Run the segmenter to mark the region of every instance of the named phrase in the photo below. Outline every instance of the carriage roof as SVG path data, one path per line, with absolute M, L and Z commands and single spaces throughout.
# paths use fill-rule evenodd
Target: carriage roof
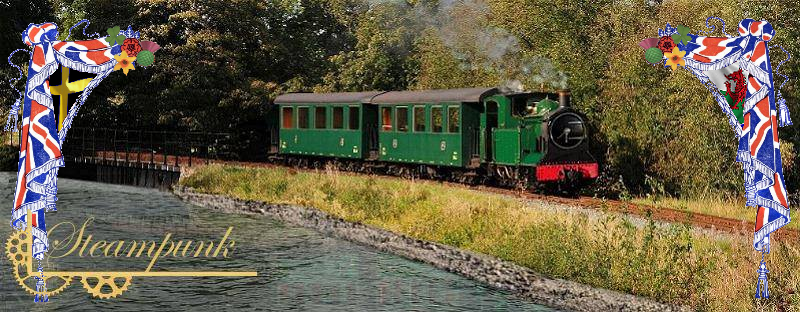
M 338 103 L 390 104 L 419 103 L 464 102 L 479 102 L 484 98 L 499 93 L 498 88 L 463 88 L 459 89 L 450 89 L 415 91 L 396 91 L 382 92 L 378 91 L 364 92 L 322 93 L 295 93 L 285 94 L 277 97 L 274 102 L 276 104 L 300 104 L 323 103 L 331 104 Z
M 291 104 L 330 103 L 348 104 L 357 103 L 369 103 L 374 96 L 384 93 L 383 91 L 370 91 L 368 92 L 351 92 L 329 93 L 291 93 L 278 96 L 273 103 L 278 104 Z
M 381 94 L 376 96 L 372 99 L 371 103 L 376 104 L 392 104 L 415 103 L 429 103 L 452 102 L 479 102 L 485 97 L 499 93 L 497 88 L 462 88 L 460 89 L 448 89 L 436 90 L 414 91 L 394 91 Z

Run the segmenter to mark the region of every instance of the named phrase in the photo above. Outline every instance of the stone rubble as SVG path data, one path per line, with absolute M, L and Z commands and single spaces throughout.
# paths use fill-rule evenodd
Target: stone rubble
M 244 213 L 265 215 L 290 224 L 311 228 L 327 235 L 343 239 L 430 264 L 436 267 L 479 281 L 497 289 L 505 290 L 536 303 L 563 310 L 576 311 L 690 311 L 685 307 L 678 307 L 659 303 L 649 299 L 604 289 L 595 288 L 574 282 L 546 277 L 527 268 L 497 258 L 436 243 L 419 240 L 356 222 L 349 222 L 316 209 L 287 205 L 276 205 L 255 201 L 234 199 L 226 196 L 203 194 L 186 187 L 176 186 L 174 193 L 183 200 L 194 205 L 203 206 L 230 213 Z

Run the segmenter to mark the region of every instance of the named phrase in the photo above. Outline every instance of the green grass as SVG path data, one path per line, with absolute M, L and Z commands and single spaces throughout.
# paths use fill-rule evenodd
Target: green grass
M 800 274 L 793 273 L 800 258 L 797 246 L 783 241 L 774 241 L 773 252 L 769 257 L 771 299 L 759 303 L 754 301 L 756 263 L 761 257 L 752 249 L 749 237 L 710 236 L 694 234 L 690 227 L 683 225 L 659 227 L 652 220 L 643 226 L 636 226 L 625 218 L 599 214 L 592 216 L 579 212 L 557 212 L 535 208 L 529 203 L 512 197 L 476 191 L 429 181 L 411 181 L 394 178 L 348 175 L 333 171 L 301 172 L 284 168 L 247 168 L 213 165 L 199 168 L 182 178 L 181 183 L 206 193 L 223 194 L 239 198 L 314 207 L 350 221 L 360 222 L 418 238 L 492 255 L 517 263 L 549 276 L 653 298 L 662 302 L 688 305 L 698 310 L 713 311 L 746 311 L 755 309 L 776 310 L 783 302 L 799 302 L 791 292 L 800 284 Z

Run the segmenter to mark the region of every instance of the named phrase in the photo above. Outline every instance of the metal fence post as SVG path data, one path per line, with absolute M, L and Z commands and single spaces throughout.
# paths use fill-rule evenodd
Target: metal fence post
M 142 132 L 141 130 L 137 130 L 138 134 L 137 151 L 137 163 L 141 163 L 141 151 L 143 146 L 142 141 Z
M 108 141 L 109 137 L 107 128 L 103 128 L 103 135 L 100 142 L 102 145 L 100 149 L 98 150 L 102 153 L 102 157 L 104 161 L 106 157 L 106 156 L 105 152 L 109 150 L 108 145 Z
M 162 147 L 163 163 L 165 167 L 167 164 L 167 146 L 166 131 L 162 131 L 162 135 L 163 145 Z
M 191 140 L 189 139 L 188 159 L 189 164 L 188 164 L 190 168 L 192 166 L 192 162 L 193 146 L 193 140 Z M 190 138 L 191 138 L 191 133 L 188 133 L 187 131 L 187 139 Z
M 93 160 L 96 156 L 96 142 L 94 132 L 94 128 L 90 128 L 91 130 L 92 136 L 92 152 L 91 156 Z
M 175 144 L 173 151 L 173 152 L 175 159 L 175 163 L 174 161 L 176 168 L 179 164 L 180 150 L 180 146 L 178 146 L 177 137 L 179 134 L 178 132 L 174 132 L 173 134 L 174 140 L 173 139 L 173 144 Z
M 113 147 L 114 157 L 114 162 L 116 165 L 117 159 L 117 131 L 116 128 L 113 132 L 112 147 Z
M 149 149 L 151 153 L 150 164 L 152 165 L 154 162 L 155 151 L 153 147 L 154 142 L 153 139 L 153 132 L 149 132 L 150 134 L 149 147 L 150 147 Z
M 86 143 L 85 136 L 86 128 L 81 128 L 81 149 L 81 153 L 80 154 L 81 158 L 85 158 L 86 147 Z
M 124 130 L 125 136 L 124 151 L 125 149 L 125 162 L 128 163 L 129 161 L 129 132 L 128 130 Z

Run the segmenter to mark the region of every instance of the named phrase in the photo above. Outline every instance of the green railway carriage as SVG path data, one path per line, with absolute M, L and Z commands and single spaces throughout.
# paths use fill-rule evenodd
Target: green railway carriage
M 318 94 L 299 93 L 288 94 L 277 97 L 274 103 L 279 107 L 279 152 L 285 154 L 320 156 L 343 158 L 354 158 L 361 159 L 370 157 L 369 134 L 377 131 L 375 106 L 367 104 L 372 97 L 383 92 L 354 92 L 350 93 Z
M 412 170 L 433 177 L 448 175 L 453 179 L 462 180 L 478 176 L 517 185 L 537 181 L 589 180 L 598 177 L 598 165 L 588 152 L 586 127 L 581 114 L 569 106 L 569 93 L 504 92 L 494 88 L 466 88 L 459 89 L 416 91 L 362 92 L 318 94 L 301 93 L 281 95 L 275 100 L 278 110 L 279 139 L 275 150 L 284 155 L 316 157 L 315 162 L 327 158 L 360 161 L 360 165 L 405 174 Z
M 487 95 L 495 93 L 497 89 L 452 89 L 450 90 L 415 91 L 388 92 L 374 97 L 370 103 L 377 105 L 380 117 L 379 146 L 380 151 L 378 159 L 382 161 L 411 163 L 441 166 L 476 167 L 481 164 L 479 150 L 481 99 Z

